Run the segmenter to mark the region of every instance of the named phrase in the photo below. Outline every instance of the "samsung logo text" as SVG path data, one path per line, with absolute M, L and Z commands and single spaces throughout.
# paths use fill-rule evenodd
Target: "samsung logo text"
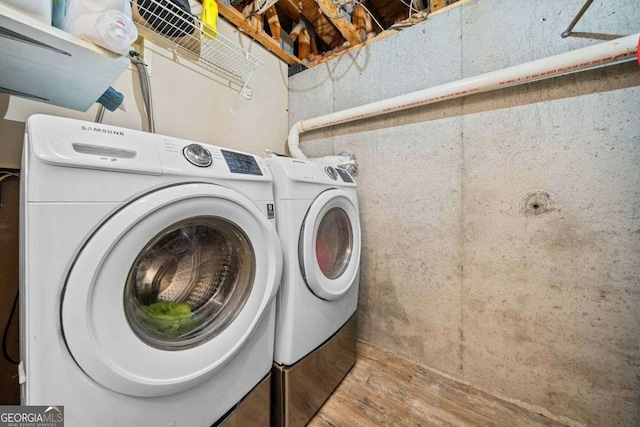
M 84 131 L 94 132 L 113 135 L 124 136 L 124 132 L 122 131 L 113 130 L 101 128 L 86 126 L 81 126 L 81 129 Z

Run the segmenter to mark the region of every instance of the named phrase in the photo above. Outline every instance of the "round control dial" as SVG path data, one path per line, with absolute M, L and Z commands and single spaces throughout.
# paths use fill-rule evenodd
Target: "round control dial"
M 336 170 L 332 167 L 331 166 L 327 166 L 326 168 L 325 166 L 325 171 L 330 178 L 334 180 L 337 180 L 338 175 Z
M 201 167 L 209 167 L 212 163 L 212 158 L 211 154 L 208 149 L 199 144 L 190 144 L 184 148 L 183 153 L 185 157 L 188 161 L 196 166 Z

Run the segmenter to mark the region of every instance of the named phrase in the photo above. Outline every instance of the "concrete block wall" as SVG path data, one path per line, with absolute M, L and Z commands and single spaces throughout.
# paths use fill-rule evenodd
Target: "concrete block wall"
M 362 272 L 359 313 L 360 339 L 412 358 L 425 365 L 502 396 L 511 398 L 578 424 L 601 426 L 640 424 L 640 109 L 640 68 L 631 63 L 428 106 L 304 134 L 302 147 L 310 155 L 325 155 L 347 150 L 356 153 L 361 171 L 357 177 L 363 230 Z M 504 2 L 497 0 L 474 0 L 358 51 L 338 58 L 289 78 L 289 122 L 308 118 L 590 45 L 621 35 L 640 32 L 640 4 L 631 0 L 594 3 L 567 40 L 559 36 L 582 5 L 582 0 Z

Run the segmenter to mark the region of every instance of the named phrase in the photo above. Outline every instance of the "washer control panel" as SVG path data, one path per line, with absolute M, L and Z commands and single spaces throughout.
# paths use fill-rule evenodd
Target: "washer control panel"
M 188 161 L 196 166 L 201 167 L 209 167 L 212 163 L 212 156 L 209 150 L 199 144 L 194 143 L 186 146 L 183 151 L 184 156 Z
M 242 153 L 234 152 L 222 149 L 221 152 L 229 168 L 230 172 L 234 173 L 252 175 L 263 175 L 257 162 L 254 156 L 247 155 Z

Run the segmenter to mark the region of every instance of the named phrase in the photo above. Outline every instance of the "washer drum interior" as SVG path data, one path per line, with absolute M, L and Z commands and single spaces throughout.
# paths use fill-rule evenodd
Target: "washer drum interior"
M 211 216 L 203 216 L 182 221 L 158 233 L 142 250 L 131 267 L 125 287 L 124 298 L 125 313 L 130 326 L 138 337 L 151 346 L 165 350 L 178 350 L 194 347 L 214 337 L 233 321 L 243 307 L 252 289 L 255 273 L 255 255 L 251 243 L 244 232 L 238 226 L 223 218 Z

